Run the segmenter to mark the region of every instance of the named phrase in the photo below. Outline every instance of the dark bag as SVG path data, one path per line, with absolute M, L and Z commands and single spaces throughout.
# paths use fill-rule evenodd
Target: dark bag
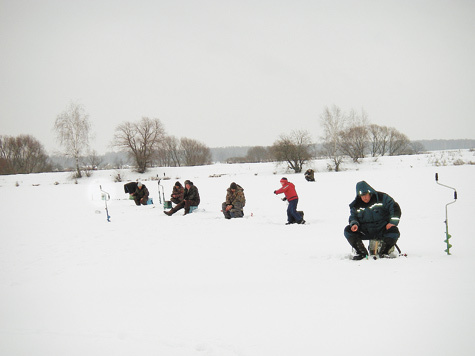
M 124 185 L 124 192 L 130 194 L 134 193 L 137 188 L 137 182 L 131 182 Z

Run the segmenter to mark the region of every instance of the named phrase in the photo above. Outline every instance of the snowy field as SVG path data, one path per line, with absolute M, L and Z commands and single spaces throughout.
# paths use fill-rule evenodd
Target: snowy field
M 414 156 L 369 158 L 359 165 L 346 162 L 343 172 L 327 172 L 327 161 L 315 161 L 306 166 L 316 169 L 316 183 L 305 182 L 303 174 L 293 174 L 274 164 L 218 164 L 204 167 L 156 168 L 142 175 L 126 170 L 120 171 L 123 182 L 113 183 L 118 171 L 99 171 L 75 184 L 68 173 L 60 173 L 0 176 L 0 356 L 68 355 L 252 356 L 375 355 L 475 355 L 475 238 L 473 224 L 475 213 L 475 153 L 465 150 Z M 392 196 L 402 207 L 399 247 L 409 256 L 394 259 L 350 261 L 351 249 L 343 235 L 349 213 L 348 205 L 355 197 L 355 183 L 364 179 L 376 189 Z M 171 217 L 166 216 L 158 202 L 157 176 L 171 178 L 162 182 L 168 199 L 175 180 L 191 179 L 199 189 L 202 202 L 198 211 L 186 216 L 181 211 Z M 287 204 L 273 194 L 283 175 L 295 184 L 308 225 L 285 225 Z M 233 180 L 244 188 L 247 200 L 244 219 L 224 220 L 220 210 L 227 188 Z M 125 181 L 141 179 L 149 189 L 156 204 L 137 208 L 123 191 Z M 452 256 L 445 254 L 445 204 L 453 201 L 453 191 L 436 184 L 434 174 L 439 173 L 439 182 L 457 188 L 458 200 L 448 207 Z M 100 185 L 112 195 L 108 205 L 111 222 L 107 222 L 104 202 L 101 198 Z

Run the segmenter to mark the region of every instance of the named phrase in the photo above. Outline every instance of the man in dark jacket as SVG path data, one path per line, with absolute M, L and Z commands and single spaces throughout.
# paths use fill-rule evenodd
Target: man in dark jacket
M 359 181 L 356 186 L 356 199 L 349 205 L 350 209 L 349 225 L 344 230 L 344 235 L 350 244 L 356 251 L 357 255 L 353 257 L 353 260 L 360 260 L 368 256 L 368 251 L 361 240 L 381 240 L 381 246 L 379 252 L 380 257 L 386 257 L 391 249 L 396 243 L 400 235 L 397 225 L 399 224 L 401 214 L 401 210 L 398 203 L 394 201 L 392 197 L 385 193 L 375 191 L 369 184 L 364 181 Z
M 239 185 L 233 182 L 227 190 L 226 201 L 222 205 L 222 211 L 226 219 L 236 218 L 240 218 L 244 216 L 243 209 L 245 205 L 245 200 L 244 189 Z
M 135 191 L 132 195 L 134 198 L 135 204 L 138 206 L 143 205 L 147 205 L 147 203 L 149 196 L 149 192 L 146 186 L 144 185 L 140 182 L 137 182 L 137 187 Z
M 187 180 L 185 181 L 184 200 L 172 209 L 168 211 L 164 211 L 164 213 L 170 216 L 182 208 L 186 209 L 184 215 L 190 214 L 190 207 L 197 207 L 200 203 L 200 199 L 199 192 L 197 187 L 193 185 L 193 182 Z
M 307 169 L 307 170 L 304 174 L 306 180 L 310 182 L 314 182 L 315 180 L 314 174 L 314 170 L 312 169 Z

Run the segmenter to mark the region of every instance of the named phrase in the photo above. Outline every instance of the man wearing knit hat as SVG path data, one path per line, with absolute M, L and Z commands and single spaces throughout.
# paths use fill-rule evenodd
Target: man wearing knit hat
M 287 213 L 288 219 L 287 225 L 295 223 L 300 224 L 305 224 L 305 221 L 301 215 L 297 212 L 298 196 L 294 184 L 288 181 L 284 176 L 280 181 L 282 187 L 273 193 L 277 195 L 283 193 L 285 194 L 285 198 L 282 200 L 287 200 L 289 204 L 288 205 Z
M 134 193 L 130 194 L 134 197 L 135 204 L 138 206 L 143 205 L 147 205 L 147 203 L 149 196 L 149 192 L 146 186 L 140 182 L 137 182 L 137 187 Z
M 178 180 L 173 187 L 170 201 L 175 204 L 177 205 L 181 203 L 184 199 L 184 188 L 180 182 Z
M 222 205 L 222 211 L 226 219 L 237 218 L 243 217 L 244 213 L 243 212 L 243 208 L 245 205 L 245 200 L 244 189 L 240 186 L 234 182 L 233 182 L 227 190 L 226 201 Z

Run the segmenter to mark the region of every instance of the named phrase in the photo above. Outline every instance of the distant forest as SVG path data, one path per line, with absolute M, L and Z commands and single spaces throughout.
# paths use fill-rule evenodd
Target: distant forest
M 475 148 L 475 140 L 464 139 L 462 140 L 423 140 L 413 141 L 413 143 L 417 143 L 423 145 L 423 151 L 432 151 L 458 149 L 468 149 Z M 227 147 L 210 148 L 213 162 L 217 162 L 226 163 L 230 158 L 239 157 L 245 157 L 252 146 L 231 146 Z M 100 156 L 101 162 L 100 166 L 103 168 L 115 168 L 131 166 L 133 165 L 133 161 L 125 152 L 109 152 L 104 155 Z M 73 161 L 62 156 L 53 156 L 49 158 L 57 168 L 71 166 L 72 162 Z M 318 153 L 319 148 L 318 143 L 315 148 Z
M 461 139 L 459 140 L 423 140 L 413 141 L 423 145 L 426 151 L 448 150 L 455 149 L 468 149 L 475 148 L 475 140 L 467 139 Z
M 468 149 L 475 148 L 475 140 L 465 139 L 461 139 L 459 140 L 421 140 L 413 141 L 413 143 L 421 144 L 423 147 L 423 151 L 451 150 L 452 149 Z M 226 162 L 229 158 L 236 157 L 242 157 L 246 156 L 247 152 L 252 147 L 248 146 L 232 146 L 228 147 L 210 148 L 214 162 Z M 316 146 L 316 151 L 318 152 L 320 145 L 318 144 L 314 146 Z

